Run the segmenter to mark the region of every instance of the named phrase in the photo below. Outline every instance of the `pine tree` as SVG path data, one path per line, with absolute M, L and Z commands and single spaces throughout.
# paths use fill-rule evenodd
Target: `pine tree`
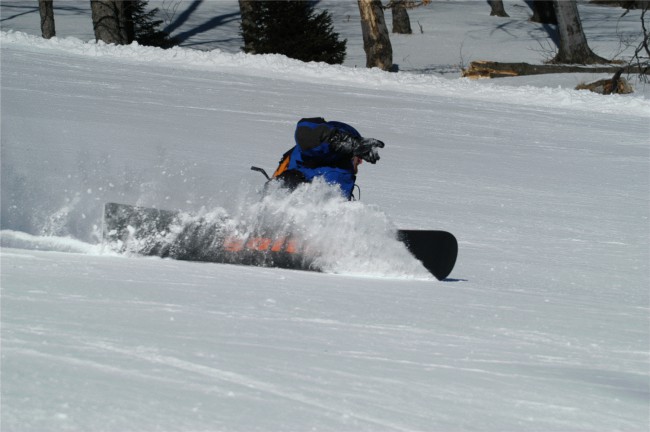
M 132 18 L 134 33 L 134 38 L 140 45 L 153 46 L 164 48 L 168 48 L 177 45 L 177 41 L 170 37 L 168 33 L 158 29 L 163 22 L 162 20 L 156 20 L 155 17 L 160 9 L 155 8 L 147 12 L 148 0 L 134 0 L 132 8 Z
M 346 40 L 339 40 L 339 34 L 334 32 L 331 15 L 326 10 L 316 14 L 312 1 L 255 1 L 249 3 L 246 19 L 242 21 L 242 34 L 246 43 L 245 52 L 255 54 L 282 54 L 292 58 L 307 62 L 312 61 L 333 64 L 339 64 L 343 62 L 346 52 Z

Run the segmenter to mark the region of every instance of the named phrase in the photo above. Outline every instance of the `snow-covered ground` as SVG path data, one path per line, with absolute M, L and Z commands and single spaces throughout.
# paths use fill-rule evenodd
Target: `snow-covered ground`
M 58 39 L 42 41 L 34 3 L 2 1 L 1 52 L 1 427 L 3 431 L 428 430 L 646 431 L 650 422 L 650 269 L 650 104 L 642 84 L 633 95 L 605 97 L 570 89 L 580 80 L 605 77 L 568 75 L 473 82 L 457 78 L 458 63 L 484 58 L 513 61 L 540 61 L 539 42 L 548 40 L 541 27 L 525 22 L 525 3 L 505 2 L 512 19 L 492 18 L 485 2 L 438 2 L 412 13 L 416 35 L 393 38 L 396 62 L 409 73 L 390 74 L 354 66 L 364 64 L 355 2 L 322 1 L 335 13 L 337 29 L 348 39 L 349 55 L 344 66 L 305 64 L 277 56 L 252 57 L 238 53 L 237 2 L 182 2 L 169 24 L 186 37 L 183 48 L 167 50 L 94 44 L 87 3 L 55 1 Z M 328 202 L 327 212 L 351 236 L 345 255 L 358 264 L 327 274 L 118 256 L 103 252 L 99 239 L 102 204 L 108 201 L 245 216 L 256 204 L 263 177 L 248 170 L 252 164 L 271 169 L 291 143 L 296 120 L 315 115 L 350 122 L 364 134 L 386 141 L 379 164 L 361 166 L 362 203 Z M 443 229 L 453 232 L 460 242 L 459 262 L 447 282 L 426 278 L 415 262 L 361 246 L 385 240 L 384 226 Z M 622 32 L 633 32 L 639 16 L 635 11 L 619 21 L 620 10 L 582 4 L 590 44 L 600 55 L 615 56 Z

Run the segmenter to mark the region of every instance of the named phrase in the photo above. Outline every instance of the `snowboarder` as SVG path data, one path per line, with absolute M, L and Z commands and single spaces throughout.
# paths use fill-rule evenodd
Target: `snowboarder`
M 284 154 L 277 169 L 272 177 L 283 182 L 287 188 L 294 188 L 305 182 L 310 182 L 315 178 L 319 177 L 332 184 L 338 185 L 346 198 L 351 199 L 355 183 L 358 166 L 362 160 L 375 164 L 380 158 L 377 149 L 385 147 L 383 142 L 373 138 L 363 138 L 355 128 L 345 123 L 334 121 L 326 121 L 322 118 L 302 118 L 297 124 L 295 135 L 296 145 Z

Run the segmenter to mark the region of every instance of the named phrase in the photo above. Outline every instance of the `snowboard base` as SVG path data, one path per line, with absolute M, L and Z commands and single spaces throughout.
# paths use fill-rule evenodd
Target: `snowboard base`
M 183 260 L 285 268 L 302 270 L 321 271 L 314 263 L 315 257 L 305 250 L 299 238 L 288 235 L 267 235 L 263 233 L 243 236 L 228 228 L 228 219 L 193 216 L 172 211 L 107 202 L 104 207 L 103 224 L 103 239 L 105 246 L 119 253 L 131 252 L 141 255 Z M 458 250 L 456 238 L 446 231 L 426 230 L 398 230 L 398 238 L 417 259 L 421 261 L 425 268 L 439 280 L 443 280 L 451 273 L 456 261 Z

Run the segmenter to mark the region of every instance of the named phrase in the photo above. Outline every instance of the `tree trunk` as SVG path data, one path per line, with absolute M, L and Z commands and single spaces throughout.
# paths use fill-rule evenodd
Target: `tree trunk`
M 505 17 L 509 17 L 509 16 L 506 12 L 503 4 L 503 0 L 488 0 L 489 3 L 491 7 L 491 11 L 490 15 L 492 16 Z
M 608 63 L 607 60 L 596 55 L 589 47 L 584 33 L 582 27 L 578 11 L 576 0 L 553 0 L 554 7 L 558 23 L 558 29 L 560 37 L 559 52 L 552 61 L 554 63 L 585 64 Z
M 53 0 L 38 0 L 39 7 L 39 11 L 41 20 L 41 25 L 42 37 L 46 39 L 50 39 L 56 35 L 55 29 L 55 25 L 53 7 Z
M 241 19 L 241 26 L 242 36 L 244 40 L 244 52 L 254 54 L 256 53 L 254 46 L 254 38 L 251 33 L 255 31 L 255 23 L 252 15 L 253 11 L 253 0 L 239 0 L 239 4 Z
M 557 25 L 557 20 L 552 0 L 533 0 L 532 5 L 533 15 L 530 19 L 530 21 L 543 24 L 548 24 Z
M 129 40 L 129 33 L 133 34 L 133 23 L 129 16 L 132 10 L 129 4 L 131 0 L 91 0 L 91 10 L 94 30 L 97 42 L 99 39 L 108 44 L 112 43 L 117 44 L 128 44 L 133 40 Z
M 392 32 L 399 34 L 412 34 L 412 30 L 408 13 L 406 9 L 404 0 L 394 0 L 390 3 L 392 14 Z
M 121 10 L 123 26 L 124 27 L 123 34 L 128 44 L 132 43 L 135 39 L 135 24 L 133 20 L 133 15 L 135 11 L 136 7 L 136 0 L 123 0 L 122 3 L 123 9 Z
M 387 71 L 392 69 L 393 65 L 392 53 L 392 49 L 386 24 L 385 23 L 382 5 L 380 0 L 358 0 L 358 4 L 361 17 L 361 24 L 365 51 L 367 60 L 366 65 L 368 68 L 377 67 Z

